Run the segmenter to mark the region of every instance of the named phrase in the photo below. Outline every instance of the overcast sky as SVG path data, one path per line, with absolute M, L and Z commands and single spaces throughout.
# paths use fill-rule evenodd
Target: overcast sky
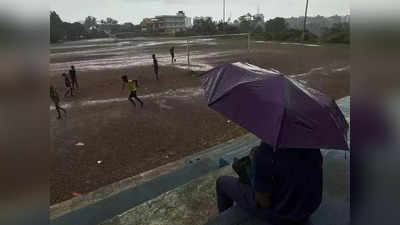
M 64 21 L 73 22 L 79 21 L 90 15 L 100 19 L 111 17 L 119 21 L 120 23 L 129 22 L 136 24 L 140 23 L 143 18 L 148 17 L 153 17 L 157 15 L 176 14 L 178 10 L 183 10 L 188 17 L 203 16 L 210 16 L 217 20 L 222 19 L 223 0 L 51 0 L 51 10 L 55 10 Z M 306 0 L 226 0 L 226 18 L 230 16 L 234 19 L 249 12 L 252 14 L 256 13 L 259 5 L 261 14 L 262 12 L 267 19 L 277 17 L 281 17 L 300 16 L 304 15 L 305 5 Z M 350 0 L 309 0 L 309 16 L 319 15 L 328 16 L 337 14 L 342 15 L 350 14 Z

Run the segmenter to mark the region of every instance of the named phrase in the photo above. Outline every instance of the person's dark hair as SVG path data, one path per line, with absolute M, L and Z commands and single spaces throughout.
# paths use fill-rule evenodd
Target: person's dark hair
M 72 65 L 71 68 L 74 69 L 74 65 Z
M 157 56 L 154 54 L 152 54 L 152 57 L 155 58 Z
M 121 79 L 124 81 L 127 81 L 128 79 L 127 75 L 123 75 L 122 77 L 121 75 Z

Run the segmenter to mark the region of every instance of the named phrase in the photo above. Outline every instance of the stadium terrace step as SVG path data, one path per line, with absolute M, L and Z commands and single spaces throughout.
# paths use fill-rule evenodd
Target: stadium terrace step
M 215 182 L 218 177 L 224 175 L 234 175 L 233 170 L 229 167 L 225 167 L 209 173 L 175 189 L 165 193 L 156 198 L 137 206 L 126 212 L 102 223 L 99 225 L 140 225 L 144 224 L 149 225 L 200 225 L 205 223 L 210 218 L 217 216 L 217 209 L 215 199 Z
M 204 159 L 196 163 L 161 176 L 137 186 L 124 190 L 117 194 L 113 195 L 89 205 L 67 213 L 51 220 L 50 225 L 95 225 L 122 213 L 134 207 L 152 199 L 177 187 L 186 184 L 192 180 L 217 169 L 218 165 L 213 161 L 209 159 Z
M 215 187 L 215 183 L 218 177 L 224 175 L 236 176 L 230 165 L 211 172 L 188 183 L 180 186 L 153 199 L 137 206 L 124 213 L 102 223 L 100 225 L 134 225 L 144 224 L 193 225 L 251 225 L 266 224 L 264 221 L 251 217 L 244 211 L 239 208 L 234 207 L 220 215 L 217 214 Z M 330 150 L 324 157 L 324 193 L 323 202 L 320 207 L 307 225 L 347 225 L 349 221 L 349 201 L 348 197 L 349 187 L 349 160 L 345 160 L 343 156 L 343 151 L 334 152 Z
M 305 225 L 346 225 L 350 224 L 350 211 L 349 206 L 346 202 L 342 201 L 331 200 L 322 203 L 318 210 L 314 213 L 310 219 Z M 266 222 L 257 218 L 252 217 L 248 213 L 236 206 L 235 206 L 221 214 L 213 220 L 210 221 L 203 225 L 270 225 Z

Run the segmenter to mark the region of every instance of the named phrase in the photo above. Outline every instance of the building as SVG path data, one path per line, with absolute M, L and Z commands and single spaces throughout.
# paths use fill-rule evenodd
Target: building
M 186 17 L 185 22 L 185 26 L 187 29 L 192 27 L 193 26 L 192 23 L 192 19 L 190 17 Z
M 350 23 L 350 15 L 345 15 L 347 16 L 342 16 L 341 18 L 341 22 L 344 23 Z
M 159 26 L 158 27 L 158 32 L 163 33 L 174 33 L 182 31 L 185 31 L 190 25 L 191 27 L 191 19 L 187 17 L 186 16 L 183 11 L 179 11 L 176 15 L 166 15 L 156 16 L 155 18 L 158 22 Z

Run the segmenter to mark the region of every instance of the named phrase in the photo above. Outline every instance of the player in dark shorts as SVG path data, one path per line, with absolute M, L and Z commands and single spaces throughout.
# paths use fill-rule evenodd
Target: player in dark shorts
M 175 47 L 173 46 L 170 48 L 171 62 L 172 63 L 176 62 L 175 55 Z
M 141 105 L 142 108 L 143 106 L 143 102 L 137 97 L 137 93 L 136 91 L 139 86 L 137 80 L 129 80 L 127 76 L 125 75 L 121 77 L 121 78 L 123 82 L 122 90 L 124 90 L 125 86 L 126 83 L 128 87 L 129 92 L 130 90 L 130 95 L 129 95 L 128 99 L 135 107 L 136 105 L 136 104 L 132 98 L 135 98 Z
M 59 103 L 60 101 L 58 93 L 55 87 L 51 85 L 50 86 L 50 97 L 55 106 L 56 112 L 57 110 L 58 115 L 57 119 L 62 119 L 60 110 L 64 112 L 65 114 L 67 113 L 66 110 L 59 106 Z
M 64 77 L 64 81 L 66 89 L 67 89 L 64 95 L 65 98 L 69 93 L 70 95 L 71 96 L 75 96 L 73 95 L 73 91 L 72 87 L 71 82 L 66 73 L 63 73 L 62 76 Z
M 156 55 L 154 54 L 152 55 L 153 61 L 153 65 L 156 78 L 156 80 L 159 80 L 158 71 L 159 67 L 158 69 L 158 62 L 156 58 Z
M 72 89 L 73 89 L 77 88 L 75 89 L 79 90 L 79 85 L 77 79 L 75 67 L 72 65 L 70 70 L 69 71 L 70 78 L 72 83 Z

